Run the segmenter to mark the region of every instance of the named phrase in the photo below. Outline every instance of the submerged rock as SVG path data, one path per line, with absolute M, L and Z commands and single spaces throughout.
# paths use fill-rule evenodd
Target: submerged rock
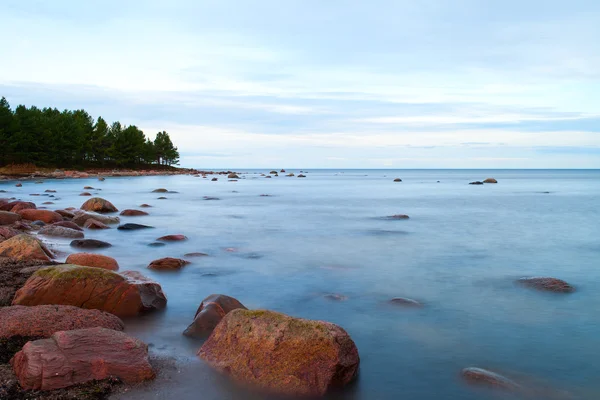
M 168 191 L 167 189 L 163 188 L 158 188 L 160 189 L 156 189 L 151 192 L 153 193 L 167 193 Z
M 40 230 L 38 234 L 42 235 L 67 238 L 84 238 L 84 233 L 79 230 L 77 230 L 61 226 L 53 225 L 47 225 Z
M 483 182 L 479 181 L 473 181 L 475 182 L 471 182 L 468 184 L 473 185 L 483 185 Z
M 208 256 L 208 254 L 200 252 L 191 252 L 193 253 L 188 253 L 184 254 L 184 257 L 201 257 Z
M 409 219 L 410 218 L 408 215 L 402 214 L 396 214 L 394 215 L 393 215 L 386 217 L 386 219 L 395 220 Z
M 78 196 L 92 196 L 92 194 L 88 192 L 83 192 Z
M 395 182 L 402 182 L 402 179 L 398 178 L 396 178 L 392 181 Z
M 218 178 L 214 177 L 210 180 L 213 181 L 218 181 Z
M 529 287 L 540 290 L 553 292 L 566 293 L 574 292 L 576 289 L 565 281 L 558 279 L 550 277 L 528 277 L 526 278 L 521 278 L 517 280 L 517 283 Z
M 159 259 L 155 260 L 150 263 L 147 268 L 155 270 L 170 271 L 179 270 L 186 265 L 191 263 L 186 260 L 168 257 Z
M 20 234 L 0 243 L 0 257 L 6 257 L 18 260 L 27 261 L 32 260 L 51 261 L 53 254 L 42 242 L 26 234 Z
M 219 294 L 212 294 L 204 299 L 201 303 L 195 315 L 194 320 L 182 334 L 192 337 L 207 337 L 214 329 L 226 314 L 236 309 L 247 309 L 244 305 L 235 298 Z
M 109 243 L 102 241 L 94 239 L 80 239 L 76 240 L 73 240 L 70 244 L 71 247 L 80 248 L 86 248 L 95 249 L 112 247 L 113 246 Z
M 492 178 L 488 178 L 484 180 L 483 183 L 498 183 L 496 179 Z
M 143 203 L 145 204 L 141 204 L 140 207 L 143 208 L 148 208 L 152 207 L 151 205 L 147 204 Z
M 148 244 L 149 247 L 161 247 L 166 245 L 165 243 L 161 242 L 153 242 Z
M 101 268 L 113 271 L 117 271 L 119 268 L 118 262 L 114 258 L 107 256 L 99 254 L 91 253 L 76 253 L 68 256 L 65 263 L 70 264 L 90 267 Z
M 168 235 L 160 237 L 157 239 L 155 240 L 160 241 L 182 241 L 187 240 L 187 237 L 183 235 L 179 234 L 175 234 L 177 235 Z
M 470 383 L 489 386 L 495 388 L 507 389 L 512 390 L 517 390 L 521 388 L 520 385 L 509 379 L 501 375 L 485 369 L 473 367 L 462 369 L 461 376 Z
M 123 211 L 119 214 L 122 216 L 145 216 L 149 215 L 148 213 L 144 211 L 131 209 L 128 209 Z
M 240 178 L 237 174 L 233 173 L 232 173 L 228 175 L 228 179 L 240 179 Z
M 301 178 L 305 178 L 306 176 L 302 174 L 300 174 L 296 177 Z
M 119 217 L 115 216 L 109 216 L 93 212 L 75 211 L 72 221 L 73 222 L 80 226 L 84 226 L 85 222 L 90 219 L 93 219 L 104 224 L 112 224 L 119 223 L 120 221 Z
M 418 308 L 423 307 L 422 303 L 419 302 L 413 299 L 400 297 L 390 299 L 389 303 L 393 305 L 401 306 L 406 307 L 414 307 Z
M 112 203 L 104 199 L 96 197 L 97 198 L 92 198 L 83 203 L 81 207 L 80 206 L 81 210 L 94 212 L 103 213 L 117 212 L 118 210 Z
M 146 225 L 131 223 L 124 223 L 126 224 L 119 225 L 117 229 L 120 230 L 133 230 L 150 229 L 154 228 L 154 227 Z
M 148 360 L 148 348 L 146 344 L 137 339 L 115 330 L 97 327 L 91 328 L 56 332 L 49 338 L 28 342 L 18 354 L 11 360 L 11 364 L 19 380 L 20 385 L 25 389 L 51 390 L 63 388 L 95 380 L 102 380 L 111 377 L 116 377 L 129 384 L 137 383 L 154 378 L 155 374 Z
M 270 311 L 261 310 L 253 311 L 237 309 L 225 315 L 198 353 L 208 364 L 219 371 L 227 373 L 236 381 L 278 394 L 304 396 L 322 396 L 331 389 L 343 387 L 352 381 L 357 375 L 360 361 L 356 346 L 348 334 L 339 326 L 326 322 L 301 319 Z

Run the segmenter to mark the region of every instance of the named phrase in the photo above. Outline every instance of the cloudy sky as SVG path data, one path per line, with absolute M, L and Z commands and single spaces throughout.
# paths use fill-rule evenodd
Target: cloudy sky
M 0 50 L 0 92 L 14 107 L 18 104 L 85 109 L 93 115 L 139 126 L 152 138 L 158 130 L 167 130 L 180 150 L 183 166 L 213 168 L 275 167 L 322 168 L 600 168 L 600 0 L 585 0 L 127 0 L 94 2 L 63 0 L 1 0 L 0 21 L 3 41 Z

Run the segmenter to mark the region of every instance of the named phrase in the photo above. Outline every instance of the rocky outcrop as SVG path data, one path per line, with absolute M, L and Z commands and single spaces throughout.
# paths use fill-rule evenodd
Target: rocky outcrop
M 97 198 L 92 198 L 86 201 L 80 208 L 81 210 L 94 212 L 103 213 L 117 212 L 118 210 L 113 204 L 106 200 L 101 198 L 95 197 Z
M 10 212 L 8 211 L 0 211 L 0 225 L 10 225 L 22 219 L 22 218 L 19 214 Z
M 187 237 L 183 235 L 179 234 L 175 234 L 177 235 L 168 235 L 160 237 L 157 239 L 155 240 L 160 241 L 169 241 L 167 242 L 174 241 L 182 241 L 187 240 Z
M 94 219 L 104 224 L 115 224 L 120 222 L 119 217 L 115 216 L 108 216 L 93 212 L 76 211 L 72 220 L 75 223 L 80 226 L 84 226 L 85 222 L 89 219 Z
M 0 243 L 0 257 L 6 257 L 18 260 L 26 261 L 33 260 L 50 261 L 53 257 L 52 252 L 40 241 L 26 234 L 20 234 Z
M 111 244 L 106 242 L 94 239 L 76 239 L 78 240 L 73 240 L 70 244 L 71 247 L 89 249 L 94 249 L 107 248 L 112 246 Z
M 63 217 L 59 214 L 53 211 L 48 210 L 30 209 L 24 209 L 16 212 L 24 219 L 31 221 L 43 221 L 44 223 L 51 224 L 57 222 L 63 221 Z
M 68 256 L 65 262 L 69 264 L 91 267 L 101 268 L 113 271 L 117 271 L 119 268 L 118 262 L 114 258 L 107 256 L 99 254 L 91 253 L 76 253 Z
M 473 367 L 469 367 L 462 370 L 461 374 L 464 379 L 473 384 L 483 385 L 491 387 L 512 390 L 518 390 L 521 388 L 519 384 L 501 375 L 485 369 Z
M 575 288 L 568 283 L 566 281 L 550 277 L 528 277 L 517 280 L 517 283 L 525 286 L 539 290 L 546 291 L 561 293 L 570 293 L 575 291 Z
M 198 309 L 195 315 L 194 320 L 183 333 L 186 336 L 203 338 L 211 334 L 214 329 L 226 314 L 236 309 L 247 309 L 244 305 L 235 298 L 219 294 L 212 294 L 203 300 Z
M 149 215 L 148 213 L 144 211 L 131 209 L 128 209 L 123 211 L 119 214 L 122 216 L 144 216 Z
M 498 183 L 496 179 L 492 178 L 488 178 L 484 180 L 483 183 L 493 184 Z
M 155 270 L 166 271 L 172 271 L 179 270 L 186 265 L 187 265 L 191 262 L 186 261 L 186 260 L 168 257 L 155 260 L 150 263 L 147 268 Z
M 11 361 L 13 368 L 21 386 L 26 389 L 52 390 L 62 388 L 95 380 L 102 380 L 111 377 L 116 377 L 129 384 L 137 383 L 154 378 L 155 374 L 149 362 L 147 345 L 139 340 L 115 330 L 97 327 L 93 328 L 56 332 L 49 338 L 28 342 L 23 348 Z
M 359 356 L 357 348 L 348 334 L 340 327 L 331 323 L 294 318 L 279 313 L 268 311 L 251 311 L 238 309 L 228 313 L 216 327 L 209 338 L 200 349 L 198 355 L 214 368 L 229 375 L 235 380 L 244 384 L 252 385 L 267 391 L 287 395 L 312 396 L 321 396 L 331 389 L 345 386 L 356 377 L 359 366 Z
M 134 230 L 147 229 L 151 229 L 155 227 L 140 224 L 132 223 L 124 223 L 126 224 L 119 225 L 117 229 L 120 230 Z
M 91 218 L 91 219 L 86 220 L 84 224 L 83 223 L 84 228 L 94 230 L 98 230 L 109 229 L 111 228 L 107 225 L 95 219 Z
M 96 309 L 108 312 L 121 317 L 134 316 L 146 311 L 164 308 L 166 304 L 166 298 L 159 284 L 146 278 L 137 272 L 129 271 L 120 274 L 101 268 L 64 264 L 37 270 L 16 293 L 12 304 L 30 306 L 48 304 L 71 305 L 88 309 Z

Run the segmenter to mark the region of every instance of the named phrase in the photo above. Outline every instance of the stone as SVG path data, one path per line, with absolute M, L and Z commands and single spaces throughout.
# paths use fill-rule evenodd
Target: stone
M 186 265 L 190 263 L 186 260 L 168 257 L 155 260 L 150 263 L 147 268 L 155 270 L 166 271 L 170 271 L 179 270 Z
M 575 291 L 575 288 L 568 283 L 566 281 L 550 277 L 527 277 L 525 278 L 521 278 L 517 280 L 517 283 L 532 288 L 540 290 L 561 293 L 570 293 Z
M 297 396 L 324 396 L 329 390 L 343 387 L 352 381 L 357 375 L 360 361 L 356 345 L 344 329 L 332 323 L 295 318 L 275 312 L 263 310 L 253 311 L 238 309 L 226 314 L 197 354 L 216 370 L 227 373 L 236 381 L 278 394 Z
M 296 175 L 293 173 L 289 173 L 285 176 L 289 177 L 293 177 Z
M 228 179 L 240 179 L 240 178 L 237 174 L 233 173 L 232 173 L 228 175 Z
M 461 376 L 470 383 L 487 386 L 495 388 L 514 390 L 518 390 L 521 388 L 519 384 L 499 374 L 485 369 L 473 367 L 462 369 Z
M 151 192 L 153 193 L 167 193 L 168 191 L 167 189 L 163 188 L 158 188 L 160 189 L 156 189 Z
M 13 237 L 18 235 L 22 233 L 21 232 L 17 230 L 10 227 L 0 227 L 0 242 L 2 242 Z
M 114 258 L 107 256 L 99 254 L 93 253 L 76 253 L 68 256 L 65 263 L 70 264 L 90 267 L 101 268 L 113 271 L 117 271 L 119 268 L 118 262 Z
M 35 204 L 31 202 L 17 201 L 13 201 L 1 206 L 0 205 L 0 210 L 5 211 L 9 211 L 15 213 L 16 213 L 21 210 L 28 209 L 36 209 L 36 205 Z
M 128 209 L 126 209 L 119 214 L 122 216 L 144 216 L 149 215 L 148 213 L 140 210 Z
M 301 178 L 305 178 L 306 176 L 302 174 L 300 174 L 296 177 Z
M 101 181 L 105 181 L 105 178 L 103 177 L 98 177 L 98 180 Z
M 84 228 L 90 229 L 93 230 L 97 230 L 110 229 L 110 227 L 105 224 L 94 219 L 88 219 L 84 224 Z
M 209 336 L 217 325 L 226 314 L 236 309 L 247 309 L 243 304 L 236 299 L 232 297 L 220 294 L 211 294 L 202 301 L 194 317 L 194 320 L 182 334 L 186 336 L 203 338 Z
M 484 180 L 483 183 L 487 183 L 492 184 L 498 183 L 496 179 L 492 178 L 488 178 Z
M 182 241 L 187 240 L 187 237 L 183 235 L 179 234 L 175 234 L 177 235 L 168 235 L 160 237 L 157 239 L 155 240 L 160 241 Z
M 326 299 L 336 301 L 344 301 L 348 299 L 348 297 L 344 295 L 335 293 L 331 293 L 329 294 L 325 294 L 324 297 Z
M 56 193 L 56 190 L 47 189 L 46 188 L 45 193 Z
M 72 306 L 62 305 L 42 305 L 29 307 L 18 305 L 0 308 L 0 346 L 0 363 L 6 363 L 27 341 L 50 337 L 54 333 L 59 331 L 99 327 L 121 331 L 125 328 L 120 318 L 112 314 L 97 310 L 90 310 Z
M 388 216 L 387 219 L 396 220 L 403 219 L 407 219 L 411 218 L 407 215 L 403 214 L 396 214 L 394 215 Z
M 23 219 L 31 221 L 42 221 L 46 223 L 51 224 L 57 222 L 63 221 L 63 217 L 59 214 L 53 211 L 48 210 L 28 209 L 24 209 L 17 212 Z
M 92 196 L 92 194 L 88 192 L 83 192 L 78 196 Z
M 74 223 L 70 221 L 61 221 L 53 224 L 51 225 L 64 227 L 80 231 L 83 231 L 83 229 Z
M 157 198 L 159 200 L 165 200 L 169 198 L 162 196 Z
M 149 247 L 161 247 L 166 245 L 165 243 L 161 242 L 153 242 L 148 244 Z
M 118 210 L 113 204 L 106 200 L 101 198 L 95 197 L 97 198 L 92 198 L 83 203 L 80 209 L 86 211 L 90 211 L 94 212 L 103 213 L 117 212 Z
M 0 225 L 10 225 L 22 219 L 21 215 L 7 211 L 0 211 Z
M 395 182 L 402 182 L 402 179 L 398 178 L 396 178 L 392 181 Z
M 75 215 L 75 214 L 69 211 L 65 210 L 56 210 L 55 212 L 62 216 L 64 220 L 65 219 L 73 219 Z
M 424 306 L 419 302 L 413 299 L 400 297 L 390 299 L 389 303 L 393 305 L 401 306 L 406 307 L 412 307 L 419 308 Z
M 88 186 L 86 186 L 82 189 L 87 190 L 94 190 L 94 187 Z
M 483 185 L 483 182 L 479 181 L 473 181 L 475 182 L 470 182 L 469 185 Z
M 78 240 L 73 240 L 70 244 L 71 247 L 80 248 L 98 249 L 111 247 L 112 245 L 109 243 L 94 239 L 76 239 Z
M 148 208 L 152 207 L 151 205 L 147 204 L 141 204 L 140 207 L 143 208 Z
M 43 202 L 42 205 L 51 205 L 55 204 L 54 202 L 50 201 L 45 201 L 47 202 Z
M 57 237 L 70 238 L 84 238 L 84 233 L 79 230 L 77 230 L 65 227 L 53 225 L 47 225 L 41 229 L 38 233 L 41 235 Z
M 73 222 L 80 226 L 84 226 L 85 222 L 89 219 L 93 219 L 104 224 L 112 224 L 119 223 L 120 221 L 119 217 L 115 216 L 109 216 L 92 212 L 79 211 L 75 211 L 72 221 Z
M 265 176 L 265 178 L 270 178 L 268 179 L 272 178 L 270 175 L 266 175 L 268 176 Z
M 277 171 L 273 170 L 268 173 L 270 174 L 276 175 L 279 173 Z
M 26 234 L 20 234 L 0 243 L 0 257 L 6 257 L 18 260 L 26 261 L 33 260 L 50 261 L 54 256 L 50 250 L 40 241 Z
M 167 300 L 159 284 L 134 271 L 126 271 L 121 274 L 101 268 L 64 264 L 40 269 L 36 271 L 16 293 L 11 305 L 20 305 L 31 306 L 47 304 L 70 305 L 88 309 L 96 309 L 108 312 L 121 317 L 135 316 L 143 312 L 165 308 Z
M 193 253 L 188 253 L 184 254 L 184 257 L 201 257 L 208 256 L 208 254 L 200 252 L 191 252 Z
M 126 224 L 119 225 L 117 229 L 120 230 L 135 230 L 146 229 L 150 229 L 154 228 L 154 227 L 146 225 L 131 223 L 124 223 Z
M 16 185 L 15 183 L 15 187 L 22 187 L 22 184 L 21 183 L 17 183 Z
M 214 177 L 210 180 L 213 181 L 218 181 L 218 178 Z
M 28 342 L 23 348 L 10 362 L 21 385 L 24 389 L 53 390 L 93 381 L 116 377 L 128 384 L 134 384 L 155 378 L 155 374 L 148 360 L 148 346 L 141 341 L 118 331 L 99 327 L 56 332 L 49 338 Z
M 203 196 L 203 199 L 206 200 L 220 200 L 220 198 L 211 196 Z

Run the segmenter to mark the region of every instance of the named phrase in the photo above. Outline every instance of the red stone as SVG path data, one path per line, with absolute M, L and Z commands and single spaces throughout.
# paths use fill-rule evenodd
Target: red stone
M 36 220 L 42 221 L 48 224 L 51 224 L 57 222 L 63 221 L 63 217 L 59 214 L 53 211 L 48 210 L 28 209 L 24 209 L 17 212 L 23 219 L 33 221 L 38 221 Z
M 180 241 L 187 240 L 187 237 L 183 235 L 179 234 L 175 235 L 171 235 L 163 236 L 155 240 L 162 241 Z
M 151 269 L 156 270 L 168 271 L 179 270 L 186 265 L 190 263 L 186 260 L 168 257 L 155 260 L 150 263 L 147 268 Z
M 224 295 L 216 294 L 212 294 L 203 300 L 198 309 L 195 315 L 194 320 L 183 333 L 184 335 L 194 337 L 205 337 L 209 335 L 226 314 L 236 309 L 248 309 L 235 298 Z
M 68 256 L 65 262 L 69 264 L 91 267 L 101 268 L 113 271 L 117 271 L 119 268 L 118 262 L 114 258 L 99 254 L 91 253 L 76 253 Z
M 68 228 L 80 231 L 83 231 L 83 229 L 76 224 L 70 221 L 62 221 L 52 224 L 54 225 Z
M 84 203 L 80 208 L 85 211 L 90 211 L 102 213 L 111 212 L 117 212 L 118 210 L 112 203 L 104 199 L 100 198 L 91 198 Z
M 148 213 L 140 210 L 138 210 L 128 209 L 123 211 L 119 214 L 122 216 L 144 216 L 149 215 Z

